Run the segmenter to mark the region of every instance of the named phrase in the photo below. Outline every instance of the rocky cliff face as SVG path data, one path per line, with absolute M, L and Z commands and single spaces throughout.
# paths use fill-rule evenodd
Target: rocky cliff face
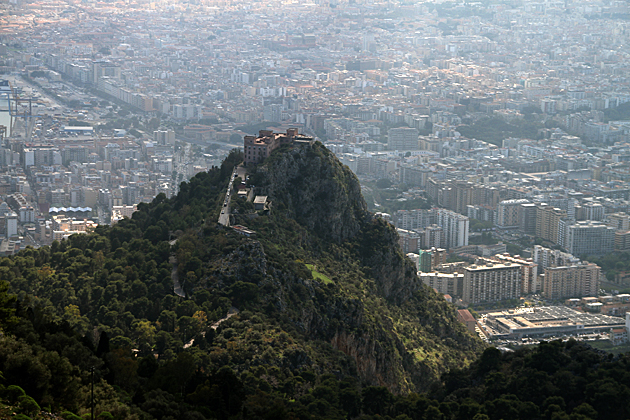
M 368 314 L 388 310 L 384 305 L 379 309 L 357 298 L 333 292 L 313 279 L 305 279 L 291 270 L 270 263 L 260 242 L 252 240 L 236 249 L 222 260 L 213 276 L 222 287 L 229 287 L 236 281 L 256 282 L 262 292 L 265 305 L 272 305 L 282 318 L 288 319 L 297 330 L 310 340 L 322 340 L 331 344 L 334 349 L 342 352 L 353 361 L 357 375 L 363 383 L 374 386 L 384 386 L 396 393 L 408 392 L 420 389 L 423 385 L 414 382 L 418 378 L 435 378 L 435 374 L 424 363 L 415 361 L 405 347 L 401 338 L 394 333 L 394 320 L 380 314 L 377 322 Z
M 381 293 L 387 298 L 399 302 L 408 298 L 418 286 L 418 280 L 412 265 L 402 256 L 398 243 L 398 237 L 394 228 L 380 219 L 376 219 L 369 213 L 361 192 L 359 181 L 347 166 L 342 165 L 337 158 L 320 143 L 302 144 L 272 156 L 265 164 L 258 169 L 256 176 L 256 193 L 268 195 L 277 209 L 286 212 L 309 231 L 316 233 L 319 237 L 337 242 L 352 240 L 357 242 L 362 263 L 371 269 L 371 273 L 377 282 Z
M 363 264 L 370 269 L 370 273 L 375 279 L 383 296 L 389 300 L 399 303 L 403 302 L 411 296 L 413 292 L 417 290 L 420 285 L 413 263 L 403 256 L 398 241 L 398 236 L 393 226 L 379 218 L 365 222 L 360 233 L 359 243 L 360 257 Z
M 367 206 L 361 194 L 360 185 L 355 175 L 346 167 L 339 162 L 337 158 L 320 143 L 297 145 L 290 150 L 283 150 L 269 158 L 265 164 L 258 169 L 256 180 L 256 194 L 267 194 L 275 207 L 287 208 L 293 218 L 309 230 L 324 238 L 339 242 L 352 238 L 358 233 L 364 220 L 368 217 Z

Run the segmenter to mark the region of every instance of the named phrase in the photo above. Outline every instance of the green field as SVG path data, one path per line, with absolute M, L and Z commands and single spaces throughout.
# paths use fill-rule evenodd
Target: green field
M 607 340 L 601 340 L 599 341 L 589 341 L 588 344 L 597 349 L 602 350 L 614 354 L 624 354 L 630 351 L 630 343 L 622 344 L 623 345 L 614 346 Z
M 314 279 L 322 281 L 325 284 L 333 283 L 333 282 L 330 278 L 323 274 L 316 271 L 316 269 L 314 265 L 310 264 L 305 264 L 308 269 L 310 270 L 312 275 Z

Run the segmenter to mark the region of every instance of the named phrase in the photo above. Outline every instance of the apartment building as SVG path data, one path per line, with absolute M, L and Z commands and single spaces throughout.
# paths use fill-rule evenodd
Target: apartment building
M 461 298 L 463 291 L 464 274 L 454 273 L 450 274 L 438 272 L 432 272 L 424 273 L 425 272 L 419 274 L 421 282 L 440 293 L 449 295 L 456 298 Z
M 580 221 L 573 224 L 564 220 L 560 221 L 560 233 L 565 235 L 560 235 L 558 243 L 570 253 L 577 256 L 588 255 L 600 255 L 612 252 L 614 247 L 615 236 L 615 229 L 601 222 L 595 221 Z
M 519 228 L 522 210 L 522 205 L 530 203 L 528 199 L 515 199 L 513 200 L 505 200 L 500 202 L 497 208 L 497 226 L 502 229 Z
M 495 223 L 496 219 L 496 211 L 493 207 L 486 205 L 467 205 L 467 215 L 470 219 L 474 219 L 482 221 L 487 221 Z M 535 224 L 535 217 L 534 222 Z
M 445 246 L 445 238 L 444 229 L 436 224 L 433 224 L 426 227 L 424 231 L 424 237 L 423 244 L 425 249 L 436 248 L 440 248 Z
M 443 209 L 437 209 L 437 224 L 443 228 L 445 241 L 444 247 L 448 248 L 457 247 L 468 245 L 469 231 L 469 218 L 467 217 L 449 210 Z
M 388 150 L 397 150 L 401 151 L 406 150 L 419 150 L 419 132 L 416 128 L 402 127 L 397 128 L 392 128 L 388 130 Z
M 538 207 L 536 213 L 536 236 L 554 243 L 554 244 L 558 244 L 558 237 L 559 239 L 558 230 L 559 224 L 561 219 L 567 217 L 567 212 L 564 210 L 543 204 Z
M 404 254 L 411 253 L 417 253 L 421 246 L 423 237 L 422 233 L 415 231 L 396 228 L 399 239 L 399 244 Z
M 600 267 L 592 263 L 584 262 L 573 266 L 555 267 L 549 267 L 544 270 L 544 277 L 543 294 L 548 299 L 561 299 L 588 296 L 597 296 L 599 291 L 600 277 Z
M 576 219 L 580 221 L 585 220 L 593 220 L 600 221 L 604 219 L 605 209 L 603 205 L 597 202 L 586 202 L 579 205 L 575 207 L 575 215 Z
M 419 250 L 419 271 L 426 272 L 434 271 L 439 265 L 446 263 L 447 256 L 447 252 L 445 249 L 437 248 L 433 248 L 425 250 Z
M 625 231 L 615 231 L 614 238 L 614 249 L 618 251 L 626 251 L 630 250 L 630 229 Z
M 511 299 L 516 299 L 520 297 L 522 288 L 521 267 L 519 264 L 515 264 L 508 262 L 496 264 L 488 263 L 484 265 L 474 265 L 464 268 L 463 291 L 462 301 L 472 304 L 486 302 L 494 302 Z
M 628 214 L 620 212 L 615 213 L 611 213 L 606 216 L 607 220 L 607 224 L 612 227 L 616 230 L 622 231 L 626 231 L 630 230 L 630 217 Z
M 423 229 L 435 223 L 437 218 L 436 213 L 433 209 L 416 209 L 412 210 L 398 210 L 394 216 L 394 225 L 398 228 L 410 230 L 413 229 Z
M 523 203 L 520 205 L 519 224 L 519 229 L 522 233 L 530 235 L 535 235 L 536 231 L 536 226 L 537 206 L 533 203 Z
M 580 258 L 575 257 L 571 254 L 555 249 L 546 248 L 536 244 L 533 249 L 533 262 L 539 265 L 539 271 L 543 271 L 545 268 L 549 267 L 568 266 L 580 263 Z
M 537 264 L 531 259 L 522 258 L 517 256 L 511 256 L 508 254 L 498 254 L 491 258 L 502 263 L 508 262 L 517 264 L 521 266 L 521 293 L 524 295 L 541 292 L 542 286 L 539 280 L 538 264 Z

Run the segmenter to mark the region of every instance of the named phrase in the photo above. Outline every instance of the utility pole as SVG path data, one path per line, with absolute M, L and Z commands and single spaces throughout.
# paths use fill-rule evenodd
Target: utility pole
M 90 370 L 91 370 L 91 416 L 91 420 L 94 420 L 94 373 L 95 369 L 93 365 Z

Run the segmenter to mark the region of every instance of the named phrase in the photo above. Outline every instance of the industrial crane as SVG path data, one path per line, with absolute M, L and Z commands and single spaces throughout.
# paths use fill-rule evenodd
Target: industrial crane
M 20 98 L 20 94 L 19 89 L 14 88 L 11 84 L 9 80 L 2 80 L 0 83 L 0 93 L 2 93 L 6 96 L 8 108 L 10 116 L 9 128 L 8 133 L 13 137 L 15 132 L 14 130 L 16 123 L 19 118 L 24 118 L 25 129 L 27 138 L 29 137 L 30 129 L 29 123 L 31 123 L 32 113 L 32 98 Z

